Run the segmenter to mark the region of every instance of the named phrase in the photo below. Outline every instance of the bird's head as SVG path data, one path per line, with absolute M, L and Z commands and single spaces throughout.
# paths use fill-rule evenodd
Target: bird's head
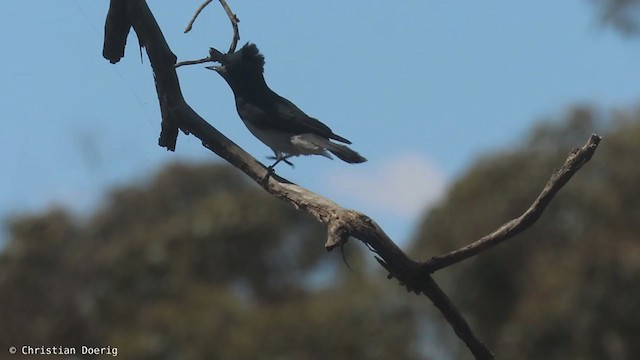
M 214 49 L 210 49 L 210 56 L 222 64 L 219 66 L 209 66 L 205 68 L 216 71 L 226 79 L 241 79 L 256 76 L 260 76 L 263 74 L 265 61 L 264 57 L 259 51 L 256 45 L 252 43 L 247 43 L 242 48 L 235 52 L 228 54 L 223 54 Z

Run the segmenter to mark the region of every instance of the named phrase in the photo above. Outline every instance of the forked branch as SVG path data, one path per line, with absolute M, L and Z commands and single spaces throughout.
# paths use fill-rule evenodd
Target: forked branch
M 237 44 L 240 39 L 238 24 L 240 21 L 236 15 L 230 8 L 226 2 L 226 0 L 219 0 L 220 3 L 228 17 L 231 23 L 233 33 L 231 42 L 228 53 L 232 53 L 236 51 Z M 206 0 L 196 11 L 184 30 L 184 34 L 191 30 L 196 19 L 206 6 L 210 4 L 214 0 Z M 216 61 L 210 57 L 202 58 L 201 59 L 182 61 L 175 64 L 176 68 L 181 66 L 198 64 Z

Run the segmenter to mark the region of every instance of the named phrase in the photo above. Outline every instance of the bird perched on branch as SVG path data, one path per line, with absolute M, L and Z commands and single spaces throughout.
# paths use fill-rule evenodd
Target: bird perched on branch
M 270 166 L 270 170 L 281 161 L 293 165 L 286 159 L 301 155 L 321 155 L 331 159 L 330 152 L 347 163 L 363 163 L 366 159 L 345 145 L 337 143 L 331 140 L 351 145 L 350 141 L 336 134 L 327 126 L 318 120 L 309 116 L 288 100 L 280 96 L 269 88 L 265 81 L 263 73 L 265 60 L 255 44 L 247 43 L 238 51 L 228 54 L 224 54 L 214 49 L 210 49 L 210 59 L 220 62 L 222 66 L 210 66 L 206 68 L 217 71 L 226 81 L 234 93 L 237 111 L 241 119 L 252 134 L 273 150 L 275 163 Z

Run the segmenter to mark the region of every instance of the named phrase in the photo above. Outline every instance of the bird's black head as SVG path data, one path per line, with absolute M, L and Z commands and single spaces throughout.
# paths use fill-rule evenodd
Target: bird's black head
M 219 55 L 219 62 L 223 65 L 219 66 L 212 66 L 207 68 L 218 72 L 226 79 L 236 79 L 238 80 L 263 75 L 265 61 L 264 57 L 259 51 L 256 45 L 252 43 L 246 43 L 242 48 L 235 52 L 230 54 Z

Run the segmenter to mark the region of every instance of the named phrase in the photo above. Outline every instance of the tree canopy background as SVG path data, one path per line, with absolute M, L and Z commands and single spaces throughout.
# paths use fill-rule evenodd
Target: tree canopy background
M 15 218 L 10 223 L 10 239 L 0 257 L 0 337 L 5 348 L 14 345 L 117 346 L 120 356 L 130 359 L 244 359 L 267 358 L 311 359 L 342 358 L 416 358 L 415 342 L 411 334 L 416 334 L 416 322 L 400 297 L 403 293 L 385 291 L 386 283 L 368 276 L 360 252 L 347 249 L 347 260 L 357 270 L 347 271 L 338 253 L 327 256 L 322 246 L 324 231 L 316 222 L 245 181 L 240 172 L 226 166 L 175 164 L 163 170 L 148 182 L 114 190 L 101 210 L 84 220 L 75 219 L 63 209 Z

